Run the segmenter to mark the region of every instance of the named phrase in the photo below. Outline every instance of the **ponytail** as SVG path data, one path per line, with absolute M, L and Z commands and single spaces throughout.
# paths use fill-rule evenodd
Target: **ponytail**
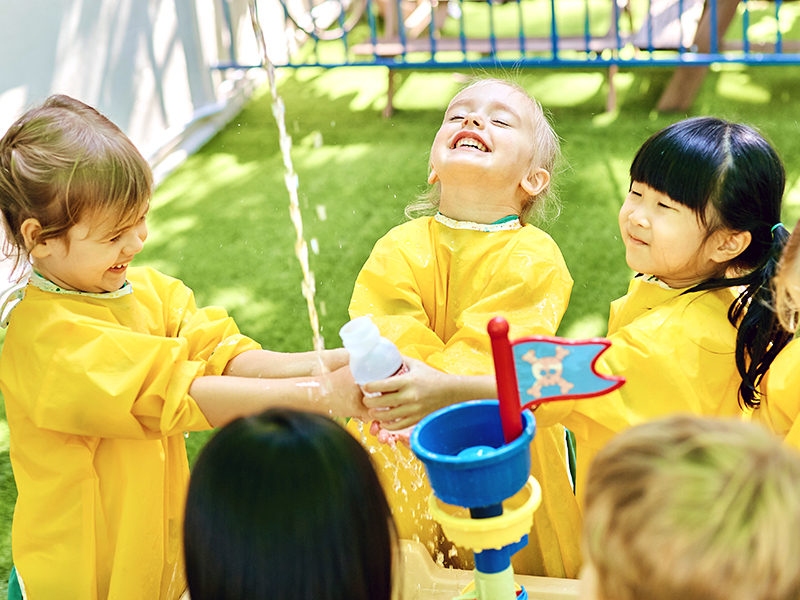
M 779 352 L 792 340 L 793 334 L 784 329 L 774 308 L 774 294 L 773 279 L 777 272 L 781 255 L 790 234 L 780 222 L 772 230 L 772 247 L 763 266 L 748 275 L 752 280 L 730 307 L 728 315 L 730 322 L 735 326 L 739 323 L 736 346 L 736 360 L 737 368 L 742 378 L 739 394 L 744 407 L 753 409 L 758 408 L 761 402 L 758 387 L 764 375 Z
M 738 328 L 735 352 L 737 369 L 742 379 L 739 388 L 740 406 L 749 409 L 759 408 L 761 402 L 758 387 L 773 360 L 794 335 L 783 328 L 774 309 L 774 291 L 773 282 L 783 250 L 789 238 L 789 232 L 779 223 L 771 229 L 770 247 L 760 265 L 746 275 L 735 278 L 718 278 L 701 283 L 684 293 L 739 286 L 745 287 L 728 309 L 728 319 L 733 326 Z M 755 238 L 751 245 L 756 243 Z

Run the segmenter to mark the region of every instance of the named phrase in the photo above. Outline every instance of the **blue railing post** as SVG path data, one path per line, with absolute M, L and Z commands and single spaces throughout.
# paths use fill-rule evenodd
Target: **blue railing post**
M 718 30 L 717 0 L 705 0 L 709 2 L 710 16 L 710 54 L 718 54 L 719 49 Z
M 552 57 L 552 61 L 558 61 L 559 43 L 556 16 L 555 0 L 551 0 L 551 35 Z
M 436 50 L 435 27 L 436 23 L 435 14 L 436 4 L 435 0 L 432 0 L 430 4 L 430 15 L 429 34 L 429 38 L 431 49 L 431 61 L 436 62 Z
M 377 26 L 375 16 L 373 10 L 372 0 L 366 0 L 366 9 L 368 17 L 368 22 L 370 30 L 370 38 L 373 48 L 376 48 L 378 43 L 377 34 Z
M 403 13 L 402 9 L 401 0 L 396 0 L 397 18 L 398 35 L 402 46 L 402 51 L 401 56 L 405 59 L 407 52 L 407 42 L 405 28 L 405 21 L 403 17 Z
M 749 31 L 749 9 L 747 0 L 744 0 L 743 23 L 743 49 L 746 54 L 750 52 Z
M 590 51 L 591 34 L 590 25 L 590 15 L 589 0 L 584 0 L 584 36 L 585 50 L 588 54 Z
M 488 0 L 489 8 L 490 34 L 490 43 L 491 55 L 496 62 L 497 58 L 497 53 L 496 36 L 494 22 L 494 0 Z

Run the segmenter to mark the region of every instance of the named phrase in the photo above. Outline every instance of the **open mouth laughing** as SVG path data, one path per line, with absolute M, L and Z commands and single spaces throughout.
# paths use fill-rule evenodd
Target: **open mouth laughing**
M 451 148 L 456 149 L 465 148 L 474 149 L 481 152 L 490 152 L 490 150 L 482 139 L 476 134 L 469 132 L 461 132 L 455 136 L 455 140 Z

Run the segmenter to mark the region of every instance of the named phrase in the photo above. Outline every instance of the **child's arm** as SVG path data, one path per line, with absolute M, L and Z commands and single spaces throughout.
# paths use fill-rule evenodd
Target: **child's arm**
M 331 372 L 348 365 L 349 361 L 349 354 L 342 348 L 317 352 L 313 351 L 296 353 L 275 352 L 267 350 L 252 350 L 246 351 L 236 356 L 228 362 L 222 375 L 241 377 L 275 378 L 302 377 L 322 374 L 322 372 Z
M 361 402 L 362 396 L 360 389 L 353 380 L 348 368 L 342 368 L 328 374 L 319 376 L 266 379 L 254 377 L 208 376 L 195 379 L 189 387 L 189 394 L 194 400 L 210 424 L 215 427 L 223 425 L 237 417 L 251 415 L 273 407 L 284 407 L 313 412 L 330 416 L 368 418 L 367 412 Z
M 394 431 L 414 425 L 425 416 L 441 408 L 459 402 L 478 399 L 497 398 L 496 382 L 494 375 L 476 376 L 468 376 L 448 374 L 428 366 L 424 362 L 406 357 L 405 362 L 409 370 L 403 374 L 364 385 L 366 392 L 382 392 L 380 397 L 364 398 L 363 403 L 369 409 L 369 417 L 382 421 L 381 426 L 387 430 Z

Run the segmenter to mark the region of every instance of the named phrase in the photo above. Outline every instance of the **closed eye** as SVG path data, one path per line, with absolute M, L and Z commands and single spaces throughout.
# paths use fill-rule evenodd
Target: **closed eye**
M 506 122 L 499 119 L 493 119 L 492 122 L 502 126 L 508 127 L 509 125 L 510 127 L 509 123 Z

